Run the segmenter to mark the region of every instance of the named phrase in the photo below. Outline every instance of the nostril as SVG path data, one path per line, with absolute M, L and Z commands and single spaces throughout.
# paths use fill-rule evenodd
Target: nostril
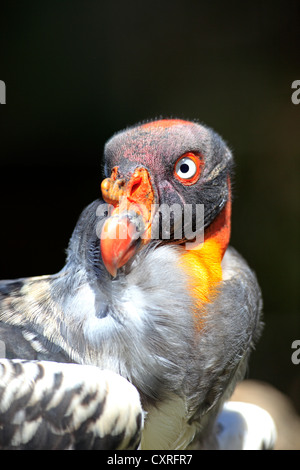
M 125 180 L 123 179 L 119 179 L 117 180 L 116 181 L 116 182 L 118 186 L 119 190 L 121 190 L 125 185 Z
M 134 196 L 134 195 L 139 188 L 141 184 L 142 180 L 142 178 L 139 178 L 135 180 L 132 185 L 130 189 L 130 196 Z

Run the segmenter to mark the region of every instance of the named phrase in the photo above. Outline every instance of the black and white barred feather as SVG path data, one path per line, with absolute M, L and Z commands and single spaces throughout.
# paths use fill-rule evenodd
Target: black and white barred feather
M 46 449 L 51 450 L 74 449 L 136 449 L 140 442 L 143 420 L 143 415 L 138 392 L 128 381 L 113 372 L 101 370 L 97 367 L 58 363 L 47 361 L 28 361 L 0 359 L 0 449 Z

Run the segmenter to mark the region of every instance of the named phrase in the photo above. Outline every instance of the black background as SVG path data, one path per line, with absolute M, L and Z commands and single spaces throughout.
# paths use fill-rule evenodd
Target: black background
M 100 194 L 100 169 L 103 144 L 115 132 L 138 121 L 161 116 L 200 120 L 218 131 L 230 145 L 236 158 L 232 234 L 232 243 L 245 257 L 256 272 L 263 290 L 266 327 L 262 338 L 251 360 L 248 376 L 268 381 L 289 395 L 300 412 L 300 367 L 291 363 L 291 343 L 300 336 L 299 293 L 299 211 L 300 107 L 291 102 L 291 83 L 300 78 L 300 5 L 298 1 L 231 2 L 169 1 L 56 1 L 2 2 L 0 9 L 0 79 L 6 82 L 8 103 L 0 108 L 0 196 L 1 200 L 0 239 L 1 254 L 0 278 L 12 278 L 57 272 L 63 265 L 68 240 L 81 210 Z

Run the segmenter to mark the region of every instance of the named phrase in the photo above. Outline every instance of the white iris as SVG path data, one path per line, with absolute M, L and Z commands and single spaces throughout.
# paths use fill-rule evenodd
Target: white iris
M 184 157 L 178 161 L 175 169 L 176 173 L 180 178 L 185 179 L 189 179 L 193 177 L 196 173 L 197 169 L 195 162 L 191 159 L 187 157 Z

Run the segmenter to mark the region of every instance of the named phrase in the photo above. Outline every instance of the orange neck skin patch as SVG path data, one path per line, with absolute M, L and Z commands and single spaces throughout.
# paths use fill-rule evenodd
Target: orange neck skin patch
M 184 270 L 188 275 L 189 288 L 191 293 L 195 300 L 194 314 L 196 329 L 201 330 L 204 324 L 205 318 L 203 314 L 203 308 L 206 303 L 211 302 L 218 293 L 218 288 L 219 284 L 222 280 L 222 269 L 221 265 L 222 259 L 229 243 L 231 223 L 231 212 L 230 181 L 229 184 L 229 198 L 225 206 L 212 224 L 206 230 L 204 236 L 204 243 L 199 245 L 199 249 L 188 250 L 184 249 L 181 256 L 180 264 Z

